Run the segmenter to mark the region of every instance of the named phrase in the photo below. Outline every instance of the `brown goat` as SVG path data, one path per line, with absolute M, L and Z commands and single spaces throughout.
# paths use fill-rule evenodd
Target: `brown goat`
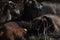
M 23 28 L 17 27 L 7 27 L 2 25 L 1 27 L 0 25 L 0 39 L 2 40 L 6 40 L 4 39 L 9 40 L 15 40 L 15 37 L 22 38 L 24 38 L 24 36 L 27 30 Z M 20 38 L 20 40 L 21 40 L 21 39 Z

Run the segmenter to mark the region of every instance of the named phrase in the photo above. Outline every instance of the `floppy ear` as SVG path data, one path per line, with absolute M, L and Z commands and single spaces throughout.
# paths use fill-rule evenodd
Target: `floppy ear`
M 54 24 L 52 19 L 46 16 L 43 16 L 44 19 L 45 17 L 47 24 L 44 25 L 49 25 L 45 28 L 47 28 L 47 32 L 49 33 L 53 33 L 55 29 Z
M 41 17 L 46 20 L 49 24 L 54 22 L 52 20 L 50 17 L 45 16 Z

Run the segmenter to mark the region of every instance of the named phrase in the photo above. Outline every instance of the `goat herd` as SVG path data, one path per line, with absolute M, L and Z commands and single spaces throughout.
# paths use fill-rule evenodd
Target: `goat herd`
M 23 13 L 18 9 L 20 8 L 17 8 L 17 4 L 11 1 L 5 2 L 0 2 L 0 40 L 60 40 L 60 4 L 55 2 L 54 3 L 52 2 L 46 2 L 48 1 L 44 2 L 44 1 L 39 3 L 37 0 L 23 0 L 23 1 L 24 6 Z

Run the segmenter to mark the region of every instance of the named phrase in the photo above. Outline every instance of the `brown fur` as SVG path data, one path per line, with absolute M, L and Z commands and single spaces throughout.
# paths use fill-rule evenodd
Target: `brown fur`
M 23 38 L 26 32 L 24 29 L 25 28 L 15 27 L 10 27 L 0 26 L 0 28 L 4 28 L 4 29 L 0 31 L 0 35 L 1 33 L 0 38 L 1 37 L 3 36 L 3 39 L 5 35 L 7 37 L 8 37 L 9 40 L 15 40 L 14 36 L 15 38 L 15 36 L 21 38 Z M 3 30 L 4 30 L 5 31 L 3 31 Z M 2 33 L 3 32 L 3 34 Z M 4 36 L 3 35 L 4 34 Z

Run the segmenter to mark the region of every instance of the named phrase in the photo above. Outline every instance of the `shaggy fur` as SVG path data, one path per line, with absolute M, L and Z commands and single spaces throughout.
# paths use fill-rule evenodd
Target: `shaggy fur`
M 21 40 L 22 37 L 23 39 L 25 35 L 27 30 L 23 28 L 15 27 L 6 27 L 2 25 L 1 27 L 0 25 L 0 39 L 3 40 Z M 17 39 L 18 38 L 20 39 Z

